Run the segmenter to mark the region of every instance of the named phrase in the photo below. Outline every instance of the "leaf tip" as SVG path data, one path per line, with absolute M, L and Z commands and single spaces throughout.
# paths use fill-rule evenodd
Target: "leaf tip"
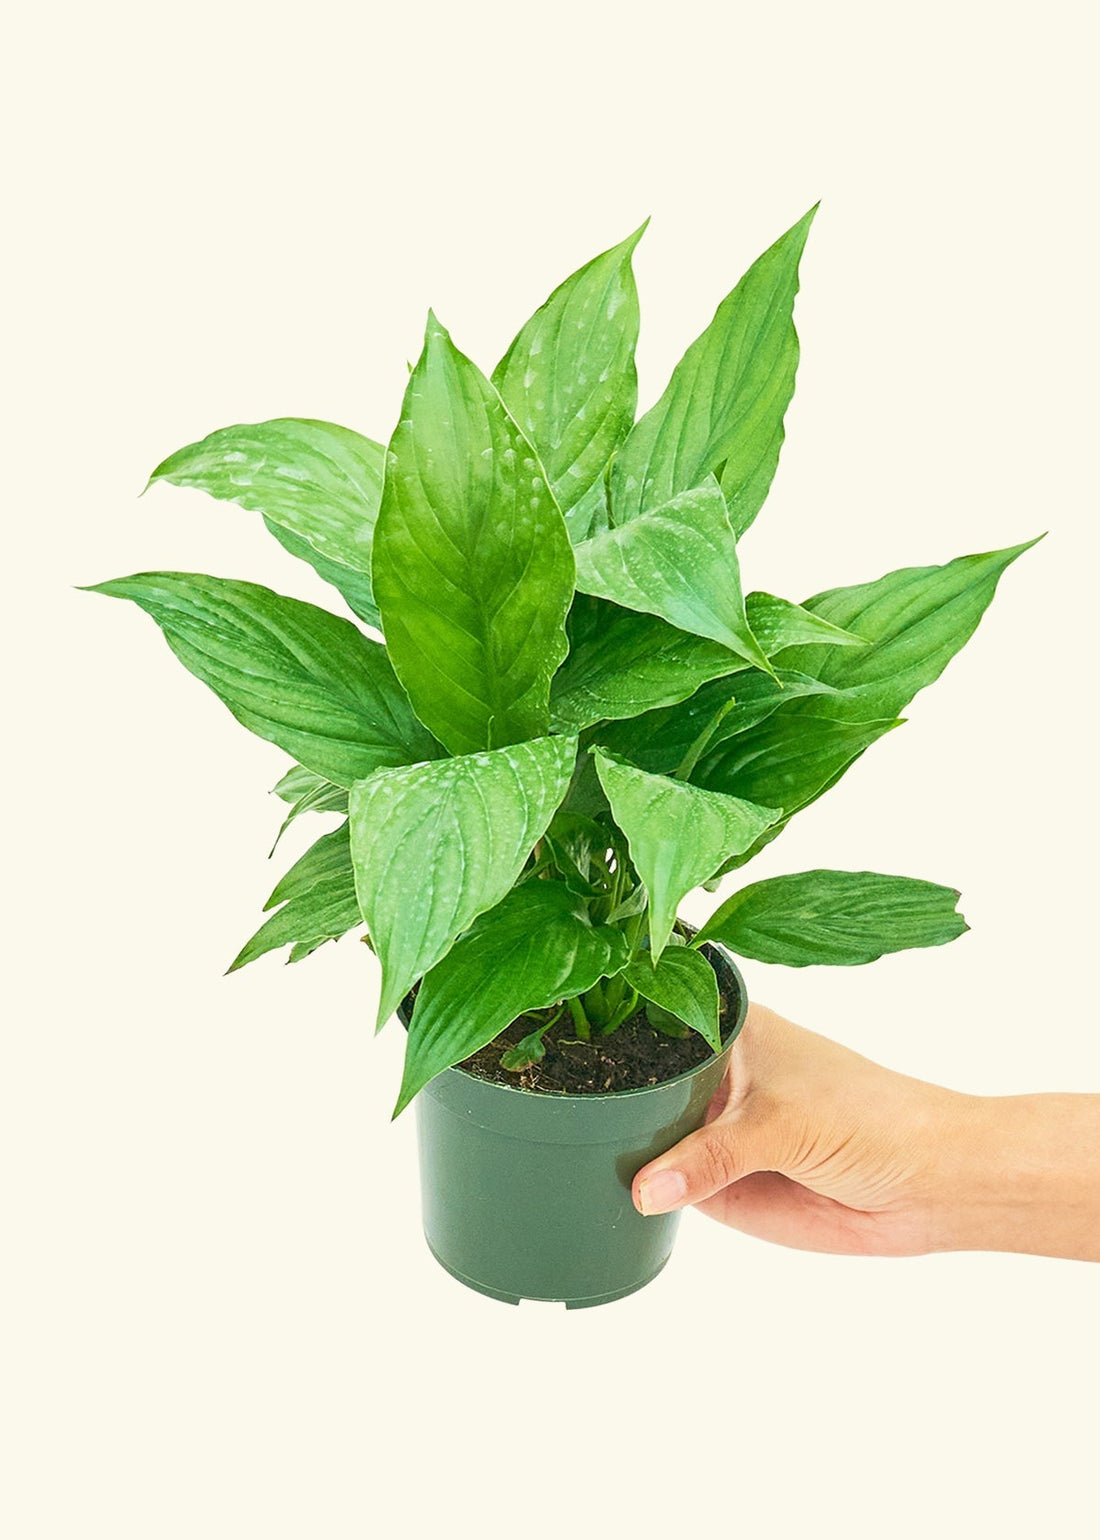
M 383 1029 L 394 1014 L 394 1010 L 390 1008 L 385 1000 L 382 1000 L 379 1005 L 374 1028 L 374 1035 L 377 1036 Z
M 776 243 L 776 248 L 784 248 L 793 255 L 796 266 L 801 259 L 810 230 L 820 206 L 819 199 L 807 211 Z
M 1005 558 L 1002 571 L 1010 565 L 1022 555 L 1046 538 L 1050 531 L 1044 531 L 1030 539 L 995 552 L 983 553 L 988 556 Z
M 429 306 L 425 327 L 425 344 L 435 340 L 450 340 L 448 331 L 439 320 L 433 309 Z
M 758 641 L 757 648 L 759 652 L 759 661 L 754 659 L 755 666 L 767 675 L 782 689 L 782 683 L 771 660 L 767 656 Z
M 407 1073 L 403 1078 L 391 1116 L 391 1122 L 395 1120 L 413 1100 L 422 1086 L 413 1083 Z

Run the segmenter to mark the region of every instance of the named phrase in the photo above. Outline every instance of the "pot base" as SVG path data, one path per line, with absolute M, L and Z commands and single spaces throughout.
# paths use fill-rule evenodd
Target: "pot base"
M 498 1301 L 518 1305 L 525 1299 L 542 1303 L 563 1303 L 566 1309 L 588 1308 L 616 1301 L 641 1290 L 658 1276 L 668 1261 L 667 1255 L 655 1269 L 645 1277 L 621 1288 L 594 1295 L 564 1300 L 545 1296 L 511 1294 L 479 1282 L 467 1276 L 447 1262 L 425 1237 L 429 1249 L 435 1259 L 445 1271 L 458 1281 L 474 1291 Z

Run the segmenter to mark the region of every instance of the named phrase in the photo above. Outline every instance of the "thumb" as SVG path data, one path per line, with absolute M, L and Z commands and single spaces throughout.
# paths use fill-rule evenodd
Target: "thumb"
M 781 1170 L 787 1159 L 782 1126 L 773 1109 L 769 1112 L 750 1101 L 735 1112 L 721 1116 L 686 1137 L 665 1154 L 637 1171 L 632 1188 L 633 1203 L 642 1215 L 655 1215 L 700 1202 L 754 1172 Z

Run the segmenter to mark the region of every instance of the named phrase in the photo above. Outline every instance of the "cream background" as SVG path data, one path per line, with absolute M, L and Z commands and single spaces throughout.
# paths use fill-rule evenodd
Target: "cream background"
M 893 733 L 753 866 L 754 876 L 824 864 L 920 874 L 961 887 L 972 933 L 953 946 L 849 971 L 748 967 L 750 988 L 775 1007 L 900 1069 L 971 1090 L 1100 1089 L 1096 1001 L 1095 625 L 1095 137 L 1086 5 L 510 5 L 126 5 L 26 7 L 7 47 L 6 427 L 6 994 L 0 1117 L 3 1222 L 0 1527 L 11 1540 L 416 1534 L 849 1536 L 1094 1535 L 1098 1270 L 1085 1264 L 970 1254 L 888 1262 L 803 1255 L 755 1243 L 688 1213 L 671 1266 L 645 1293 L 596 1312 L 496 1305 L 451 1282 L 419 1237 L 413 1117 L 390 1124 L 402 1035 L 371 1036 L 372 962 L 351 939 L 290 970 L 273 960 L 221 977 L 287 862 L 323 825 L 302 823 L 269 866 L 283 754 L 242 731 L 132 607 L 73 592 L 73 585 L 159 565 L 251 578 L 324 603 L 332 593 L 267 537 L 257 516 L 167 487 L 136 501 L 147 471 L 167 452 L 222 424 L 297 412 L 388 435 L 429 304 L 485 367 L 557 280 L 653 214 L 638 256 L 643 406 L 745 265 L 820 196 L 797 315 L 805 355 L 771 502 L 743 547 L 749 583 L 794 596 L 1051 532 L 1013 568 L 973 642 Z

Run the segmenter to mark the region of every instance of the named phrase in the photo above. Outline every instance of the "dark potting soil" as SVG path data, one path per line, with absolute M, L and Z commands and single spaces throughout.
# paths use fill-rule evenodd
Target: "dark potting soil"
M 490 1043 L 461 1062 L 458 1067 L 482 1079 L 528 1090 L 584 1095 L 641 1089 L 669 1080 L 704 1062 L 712 1052 L 702 1035 L 694 1031 L 681 1038 L 668 1036 L 651 1026 L 641 1008 L 628 1021 L 607 1036 L 594 1031 L 590 1041 L 578 1040 L 571 1016 L 566 1011 L 543 1037 L 545 1056 L 534 1065 L 519 1072 L 502 1068 L 501 1054 L 546 1021 L 548 1011 L 536 1012 L 521 1016 Z M 719 1028 L 724 1042 L 741 1009 L 737 977 L 721 953 L 708 946 L 703 950 L 717 970 L 719 986 Z
M 544 1022 L 550 1011 L 530 1012 L 518 1018 L 488 1044 L 455 1066 L 487 1081 L 535 1091 L 583 1095 L 642 1089 L 662 1083 L 704 1062 L 712 1052 L 702 1035 L 692 1030 L 684 1038 L 672 1037 L 651 1027 L 642 1008 L 611 1034 L 601 1035 L 594 1029 L 590 1041 L 577 1040 L 572 1018 L 567 1011 L 543 1035 L 544 1058 L 520 1072 L 501 1067 L 500 1056 Z M 719 986 L 719 1029 L 724 1044 L 739 1014 L 741 1002 L 738 978 L 722 953 L 707 943 L 701 950 L 715 968 Z M 419 984 L 414 986 L 398 1011 L 407 1027 Z
M 505 1070 L 500 1063 L 502 1053 L 537 1027 L 547 1017 L 545 1012 L 525 1016 L 510 1025 L 497 1039 L 462 1062 L 459 1067 L 483 1079 L 535 1091 L 587 1094 L 640 1089 L 671 1079 L 708 1059 L 712 1050 L 697 1031 L 683 1038 L 669 1037 L 650 1026 L 642 1010 L 613 1032 L 604 1036 L 596 1034 L 588 1041 L 577 1040 L 571 1016 L 567 1013 L 544 1035 L 545 1056 L 537 1064 L 518 1072 Z

